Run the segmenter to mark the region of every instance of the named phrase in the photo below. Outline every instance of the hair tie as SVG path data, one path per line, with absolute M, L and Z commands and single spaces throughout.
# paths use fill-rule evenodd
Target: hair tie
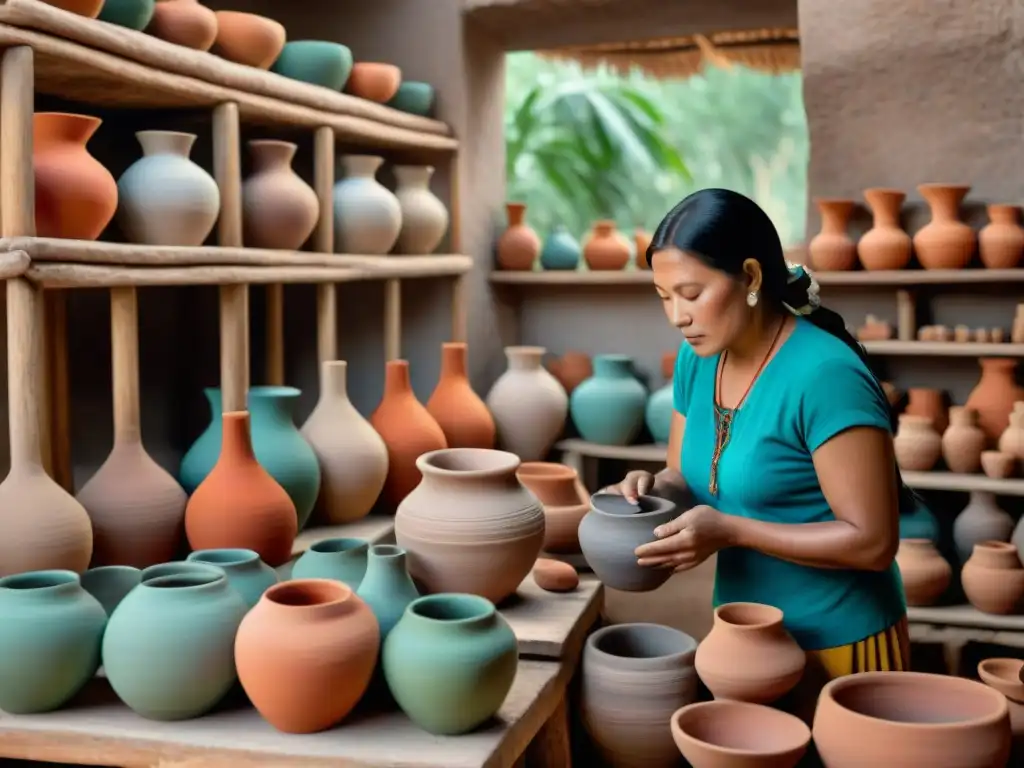
M 821 288 L 809 269 L 803 265 L 787 261 L 786 264 L 789 275 L 787 281 L 787 293 L 793 296 L 786 296 L 794 301 L 783 301 L 783 306 L 791 313 L 799 316 L 812 314 L 821 304 L 819 293 Z

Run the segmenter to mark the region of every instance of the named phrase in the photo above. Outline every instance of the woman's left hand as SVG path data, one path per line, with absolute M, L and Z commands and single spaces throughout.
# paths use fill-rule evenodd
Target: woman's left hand
M 699 505 L 653 531 L 659 540 L 638 547 L 635 551 L 640 566 L 664 568 L 670 568 L 675 572 L 685 571 L 696 566 L 721 549 L 731 546 L 733 536 L 729 516 L 709 506 Z

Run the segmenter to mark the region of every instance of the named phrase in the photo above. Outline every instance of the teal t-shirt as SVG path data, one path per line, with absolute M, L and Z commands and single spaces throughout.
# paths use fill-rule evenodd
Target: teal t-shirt
M 776 523 L 801 524 L 836 520 L 819 484 L 811 455 L 826 441 L 852 427 L 869 426 L 891 431 L 887 400 L 862 360 L 845 343 L 800 317 L 795 328 L 762 371 L 734 418 L 729 442 L 719 461 L 718 496 L 712 497 L 708 490 L 711 461 L 715 441 L 714 390 L 719 356 L 700 358 L 685 341 L 679 349 L 674 376 L 674 408 L 687 418 L 680 467 L 698 503 L 712 506 L 724 513 Z M 750 549 L 733 547 L 718 553 L 714 603 L 753 602 L 776 606 L 783 611 L 785 625 L 804 650 L 820 650 L 854 643 L 892 626 L 904 616 L 906 608 L 897 564 L 882 572 L 814 568 L 785 561 Z

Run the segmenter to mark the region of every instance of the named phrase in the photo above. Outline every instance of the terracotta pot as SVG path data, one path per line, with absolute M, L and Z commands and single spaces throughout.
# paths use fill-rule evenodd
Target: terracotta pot
M 526 207 L 524 203 L 510 202 L 506 204 L 507 218 L 507 227 L 497 242 L 497 266 L 504 270 L 531 271 L 540 251 L 541 243 L 535 231 L 525 222 Z
M 546 350 L 542 347 L 528 347 L 514 346 L 505 348 L 509 367 L 493 385 L 485 401 L 494 418 L 497 427 L 499 444 L 525 461 L 543 460 L 563 430 L 568 413 L 568 396 L 555 378 L 540 365 Z
M 1005 765 L 1010 753 L 1011 739 L 1010 721 L 1005 698 L 999 693 L 977 682 L 958 677 L 912 672 L 866 672 L 837 678 L 826 685 L 820 695 L 811 733 L 821 760 L 827 768 L 862 768 L 866 766 L 918 766 L 932 768 L 992 768 Z
M 1015 475 L 1020 460 L 1015 455 L 999 451 L 990 451 L 983 451 L 980 458 L 983 472 L 988 477 L 999 479 L 1004 479 L 1012 477 Z
M 92 19 L 96 18 L 99 14 L 104 4 L 104 0 L 46 0 L 48 4 L 77 15 Z
M 319 579 L 289 581 L 270 587 L 241 623 L 235 642 L 235 655 L 239 679 L 252 704 L 271 725 L 285 733 L 312 733 L 328 729 L 346 718 L 367 690 L 378 658 L 380 637 L 377 620 L 369 607 L 347 586 L 339 582 Z
M 634 248 L 635 252 L 634 261 L 637 269 L 650 269 L 650 265 L 647 260 L 646 253 L 652 242 L 652 234 L 643 229 L 639 227 L 634 229 Z
M 244 233 L 244 242 L 247 247 L 293 250 L 298 250 L 310 237 L 320 216 L 319 200 L 313 188 L 297 175 L 291 166 L 298 146 L 291 142 L 272 140 L 254 140 L 248 142 L 253 161 L 253 172 L 245 181 L 242 188 Z
M 381 401 L 370 417 L 370 423 L 387 445 L 388 457 L 388 473 L 380 496 L 390 508 L 397 506 L 421 481 L 421 473 L 416 461 L 422 454 L 448 447 L 445 435 L 435 419 L 418 400 L 411 387 L 408 361 L 394 359 L 386 364 L 384 392 Z
M 897 463 L 900 469 L 907 471 L 927 471 L 933 469 L 942 454 L 942 441 L 938 432 L 933 428 L 931 420 L 927 417 L 903 413 L 899 417 L 899 426 L 894 439 L 894 450 Z
M 452 592 L 479 595 L 497 604 L 513 594 L 530 571 L 544 541 L 545 521 L 542 506 L 533 495 L 519 484 L 515 474 L 520 464 L 518 457 L 507 452 L 472 448 L 435 450 L 418 457 L 416 464 L 424 479 L 400 504 L 394 521 L 397 544 L 407 551 L 409 573 L 425 593 Z
M 715 698 L 763 704 L 771 703 L 790 691 L 801 680 L 807 657 L 784 627 L 782 611 L 775 607 L 753 603 L 729 603 L 715 609 L 713 627 L 698 648 L 695 663 L 698 674 Z
M 979 362 L 983 372 L 978 383 L 971 392 L 965 404 L 978 412 L 978 424 L 994 445 L 1009 424 L 1009 416 L 1017 400 L 1024 400 L 1024 389 L 1016 384 L 1017 360 L 1004 358 L 981 358 Z
M 931 388 L 914 387 L 907 390 L 908 403 L 903 411 L 908 414 L 929 417 L 932 426 L 940 435 L 944 433 L 949 424 L 948 410 L 946 403 L 946 394 L 943 390 Z
M 692 637 L 676 629 L 655 624 L 635 623 L 610 626 L 597 630 L 587 638 L 582 658 L 581 713 L 584 726 L 604 760 L 618 768 L 676 768 L 680 759 L 669 728 L 670 718 L 679 707 L 692 703 L 697 698 L 697 676 L 694 670 L 694 659 L 697 643 Z
M 760 705 L 726 700 L 693 703 L 681 708 L 671 718 L 671 733 L 678 749 L 693 768 L 794 768 L 805 754 L 811 739 L 811 730 L 802 720 L 791 714 Z
M 596 271 L 611 271 L 623 269 L 629 261 L 630 251 L 628 239 L 618 232 L 614 221 L 605 220 L 595 222 L 591 232 L 583 244 L 582 255 L 589 268 Z
M 949 409 L 950 424 L 942 436 L 942 453 L 945 462 L 950 471 L 958 473 L 975 473 L 981 469 L 981 455 L 984 450 L 987 439 L 985 434 L 977 424 L 978 418 L 977 412 L 969 407 L 954 406 Z
M 494 448 L 496 440 L 496 428 L 494 419 L 481 398 L 474 392 L 468 379 L 466 366 L 467 354 L 467 344 L 463 342 L 442 343 L 441 368 L 438 382 L 426 405 L 427 411 L 435 418 L 445 435 L 447 447 L 456 448 Z
M 285 491 L 256 460 L 250 438 L 248 411 L 224 412 L 222 419 L 222 446 L 218 462 L 190 497 L 185 514 L 185 531 L 191 549 L 247 548 L 257 552 L 263 561 L 274 567 L 289 561 L 298 525 L 295 505 Z
M 1000 436 L 998 446 L 1000 452 L 1010 455 L 1019 460 L 1024 460 L 1024 402 L 1016 401 L 1011 412 L 1008 417 L 1009 425 Z
M 217 36 L 218 22 L 216 13 L 194 0 L 157 0 L 152 18 L 145 29 L 146 33 L 175 44 L 205 52 L 211 48 Z
M 913 244 L 918 260 L 925 269 L 958 269 L 966 267 L 972 259 L 976 246 L 976 235 L 972 228 L 959 220 L 959 205 L 970 190 L 970 186 L 961 185 L 923 184 L 918 186 L 918 190 L 930 206 L 933 219 L 913 236 Z
M 953 537 L 960 562 L 965 563 L 972 553 L 976 544 L 987 540 L 1008 541 L 1012 534 L 1014 525 L 1012 517 L 998 506 L 994 492 L 975 491 L 970 494 L 969 502 L 954 520 Z
M 811 266 L 816 269 L 831 271 L 852 270 L 856 263 L 856 246 L 847 232 L 850 216 L 855 208 L 855 202 L 851 200 L 833 199 L 816 199 L 815 202 L 821 215 L 821 231 L 809 242 L 808 249 Z
M 347 92 L 358 97 L 379 103 L 385 103 L 395 96 L 401 83 L 402 77 L 401 69 L 393 64 L 372 62 L 355 62 L 353 66 L 345 87 Z
M 902 228 L 900 222 L 900 210 L 906 194 L 896 189 L 872 188 L 864 191 L 864 196 L 873 214 L 873 225 L 857 242 L 857 254 L 865 270 L 893 270 L 906 268 L 913 252 L 911 238 Z
M 1024 660 L 1009 658 L 990 658 L 982 661 L 978 666 L 978 675 L 984 683 L 1006 697 L 1010 717 L 1013 740 L 1012 754 L 1008 765 L 1014 766 L 1024 764 L 1024 682 L 1021 678 L 1024 673 Z
M 546 366 L 548 370 L 562 386 L 569 395 L 575 387 L 593 375 L 593 365 L 590 357 L 584 353 L 575 351 L 568 351 L 560 357 L 549 362 Z
M 430 181 L 434 173 L 433 166 L 398 165 L 393 167 L 397 188 L 395 193 L 401 208 L 402 224 L 397 243 L 397 251 L 402 254 L 423 255 L 433 253 L 442 242 L 450 222 L 450 216 L 444 204 L 430 189 Z
M 545 535 L 543 549 L 546 553 L 575 554 L 580 552 L 578 533 L 579 524 L 590 509 L 589 498 L 580 494 L 580 484 L 576 470 L 559 463 L 549 462 L 524 462 L 516 473 L 519 481 L 536 496 L 543 506 L 545 518 Z
M 976 544 L 972 554 L 961 570 L 961 580 L 964 592 L 969 602 L 980 611 L 991 614 L 1008 615 L 1017 612 L 1024 598 L 1024 572 L 1016 546 L 1002 541 L 987 541 Z
M 933 543 L 927 539 L 901 539 L 896 558 L 902 577 L 907 604 L 911 606 L 928 606 L 934 604 L 949 586 L 952 576 L 952 568 L 936 549 Z
M 1017 267 L 1024 252 L 1024 229 L 1020 225 L 1021 211 L 1020 206 L 991 204 L 986 207 L 991 222 L 981 229 L 978 235 L 980 260 L 985 267 L 993 269 L 1005 269 Z
M 35 184 L 35 216 L 36 236 L 67 239 L 96 240 L 114 216 L 118 202 L 118 186 L 110 172 L 87 151 L 86 144 L 102 123 L 99 118 L 84 115 L 50 112 L 36 112 L 33 121 L 33 165 Z
M 230 61 L 264 70 L 269 69 L 283 49 L 287 37 L 285 28 L 278 22 L 268 18 L 254 14 L 234 11 L 216 11 L 218 30 L 213 50 L 218 55 Z

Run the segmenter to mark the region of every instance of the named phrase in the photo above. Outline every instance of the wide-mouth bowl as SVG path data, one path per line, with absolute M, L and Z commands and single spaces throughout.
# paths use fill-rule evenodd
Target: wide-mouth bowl
M 1024 703 L 1024 681 L 1021 676 L 1024 672 L 1024 660 L 1009 658 L 989 658 L 980 662 L 978 666 L 978 674 L 983 682 L 1001 693 L 1009 699 L 1019 703 Z
M 735 628 L 753 630 L 765 629 L 779 624 L 783 621 L 784 615 L 782 611 L 776 607 L 763 604 L 748 602 L 735 602 L 721 605 L 714 612 L 716 619 Z
M 353 596 L 353 590 L 343 582 L 327 579 L 312 579 L 297 579 L 279 583 L 268 588 L 263 594 L 263 599 L 280 606 L 298 608 L 330 605 L 343 603 Z
M 794 715 L 764 705 L 728 700 L 715 700 L 687 705 L 676 711 L 670 721 L 673 738 L 684 757 L 693 762 L 696 754 L 709 752 L 719 755 L 745 758 L 744 766 L 762 765 L 766 768 L 777 768 L 781 758 L 789 758 L 795 763 L 806 750 L 811 740 L 811 730 L 804 722 Z M 754 761 L 763 757 L 763 763 Z
M 590 501 L 592 509 L 597 513 L 615 517 L 645 518 L 665 513 L 674 509 L 675 505 L 672 501 L 654 496 L 646 495 L 639 496 L 636 504 L 632 504 L 621 495 L 617 494 L 600 492 L 592 495 Z
M 495 610 L 494 604 L 485 598 L 476 595 L 460 593 L 441 593 L 418 598 L 411 602 L 406 610 L 412 615 L 426 620 L 451 624 L 474 622 L 494 614 Z
M 698 644 L 694 638 L 677 629 L 653 623 L 629 623 L 610 626 L 596 631 L 587 638 L 587 645 L 591 654 L 596 654 L 612 665 L 627 664 L 632 667 L 659 666 L 669 659 L 694 654 Z

